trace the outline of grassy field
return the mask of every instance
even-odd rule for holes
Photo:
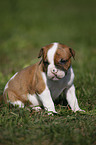
[[[54,42],[60,42],[65,44],[73,48],[76,52],[76,57],[75,61],[72,61],[75,74],[75,78],[74,83],[76,88],[76,92],[80,107],[87,111],[84,113],[74,113],[65,106],[64,105],[63,92],[60,98],[55,103],[56,109],[59,113],[59,115],[49,116],[43,110],[39,112],[31,111],[26,110],[26,108],[22,109],[17,108],[9,107],[4,104],[0,104],[0,145],[46,145],[44,144],[51,145],[95,145],[96,143],[96,0],[66,0],[68,1],[62,0],[26,0],[1,0],[0,3],[0,96],[2,96],[4,87],[6,83],[13,74],[23,68],[38,61],[37,57],[41,47]]]

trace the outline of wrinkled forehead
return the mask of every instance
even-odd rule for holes
[[[62,58],[66,60],[69,59],[70,55],[69,51],[69,47],[65,45],[56,43],[55,42],[49,50],[48,48],[47,56],[49,63],[54,63],[55,58],[59,58],[57,59]]]

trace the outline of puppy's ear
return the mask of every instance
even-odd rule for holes
[[[48,48],[45,47],[41,48],[41,49],[39,53],[38,58],[42,57],[42,58],[44,62],[47,56],[47,49]]]
[[[69,48],[69,50],[71,54],[71,55],[74,59],[75,61],[75,51],[71,48]]]
[[[44,49],[42,47],[39,53],[38,58],[42,57],[44,52]]]
[[[39,53],[38,58],[42,57],[44,61],[46,59],[48,50],[49,49],[54,45],[52,44],[48,44],[50,45],[46,45],[45,47],[42,47]]]

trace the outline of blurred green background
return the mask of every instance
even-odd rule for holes
[[[24,66],[24,65],[29,64],[30,61],[37,57],[38,54],[41,47],[51,43],[54,42],[60,42],[65,44],[75,49],[78,63],[77,66],[80,65],[80,70],[87,65],[87,67],[93,71],[94,71],[94,67],[96,51],[96,1],[94,0],[66,0],[34,0],[0,0],[0,71],[6,74],[10,73],[12,70],[16,71]]]

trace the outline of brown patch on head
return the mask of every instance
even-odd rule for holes
[[[75,51],[71,48],[65,45],[61,44],[60,45],[59,43],[58,48],[55,54],[54,61],[54,62],[57,67],[58,68],[62,70],[67,71],[71,64],[71,57],[73,57],[74,59],[75,55]]]
[[[54,45],[52,44],[48,44],[50,45],[46,45],[45,47],[42,47],[39,53],[38,58],[42,57],[41,61],[43,64],[42,63],[43,69],[43,71],[46,72],[47,70],[48,65],[49,63],[47,57],[47,53],[49,49]]]

